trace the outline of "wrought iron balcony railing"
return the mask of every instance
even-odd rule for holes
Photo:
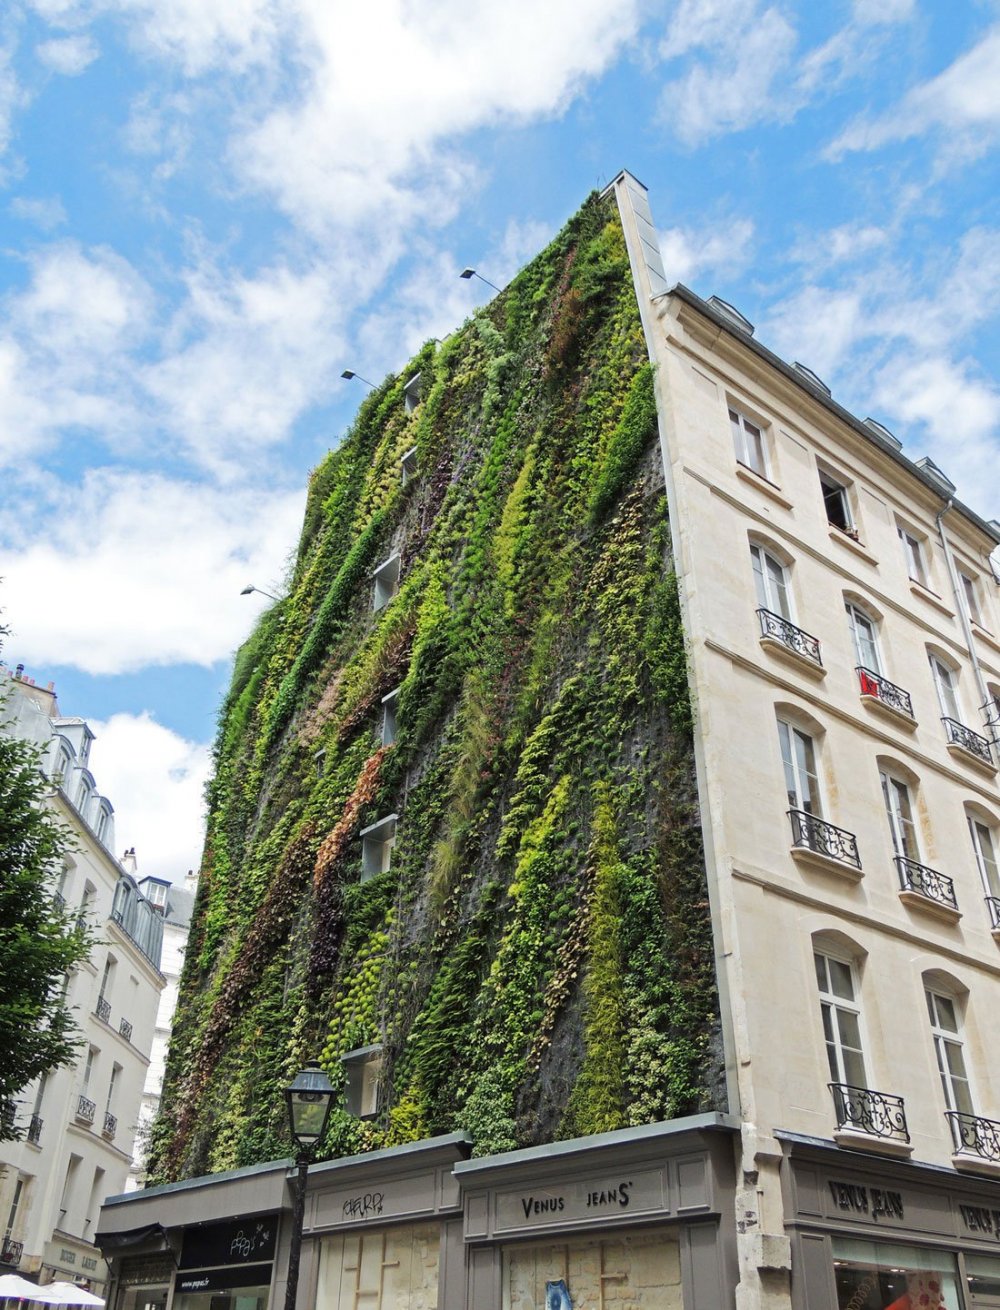
[[[97,1017],[106,1023],[110,1023],[111,1011],[110,1003],[104,997],[99,997],[96,1003],[95,1010]]]
[[[120,1034],[126,1041],[131,1042],[132,1038],[133,1028],[132,1024],[123,1017],[120,1021],[119,1030]]]
[[[859,679],[861,695],[876,698],[889,708],[912,719],[914,717],[911,698],[907,692],[881,675],[860,665],[855,668]]]
[[[81,1094],[79,1098],[76,1114],[77,1118],[89,1124],[93,1123],[96,1112],[96,1103],[85,1096]]]
[[[819,640],[782,616],[760,607],[757,611],[760,623],[762,637],[776,640],[790,650],[822,668]]]
[[[25,1140],[34,1145],[39,1144],[43,1122],[42,1118],[36,1114],[32,1114],[30,1118]]]
[[[57,891],[53,893],[53,901],[56,909],[60,911],[64,910],[66,903],[64,895],[61,892]]]
[[[946,1117],[950,1124],[956,1153],[971,1153],[991,1162],[1000,1163],[1000,1122],[962,1112],[946,1111]]]
[[[23,1252],[23,1242],[7,1237],[5,1237],[0,1248],[0,1262],[8,1265],[17,1266],[21,1259]]]
[[[839,1129],[852,1129],[873,1137],[910,1142],[902,1097],[840,1083],[830,1083],[829,1087],[833,1096]]]
[[[987,896],[985,901],[991,917],[991,926],[993,930],[1000,930],[1000,898]]]
[[[902,891],[911,891],[952,909],[958,910],[953,879],[904,856],[896,856],[895,859]]]
[[[108,1111],[104,1116],[103,1128],[102,1133],[107,1138],[114,1138],[117,1130],[117,1117]]]
[[[991,747],[989,740],[970,729],[956,720],[943,716],[942,721],[945,726],[948,742],[961,747],[989,766],[994,764]]]
[[[861,864],[855,835],[802,810],[793,809],[788,811],[793,833],[793,846],[809,850],[850,865],[860,871]]]

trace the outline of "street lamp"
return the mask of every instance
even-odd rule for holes
[[[377,389],[375,384],[354,371],[346,368],[341,374],[341,379],[350,380],[356,379],[362,382],[373,390]]]
[[[255,586],[254,584],[249,584],[243,588],[240,594],[243,595],[248,595],[256,592],[264,595],[277,602],[279,598],[268,592]]]
[[[475,269],[468,267],[459,274],[460,279],[470,280],[472,277],[476,277],[499,293],[501,289],[484,277]]]
[[[308,1169],[316,1145],[322,1140],[335,1091],[325,1072],[314,1062],[304,1068],[285,1091],[290,1132],[297,1148],[297,1176],[293,1199],[292,1227],[287,1276],[285,1310],[295,1310],[303,1227],[305,1195]]]

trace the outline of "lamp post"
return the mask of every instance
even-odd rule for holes
[[[346,368],[341,374],[341,378],[347,380],[352,380],[356,379],[362,382],[373,390],[377,389],[375,384],[354,371]]]
[[[460,279],[470,280],[474,276],[496,291],[501,292],[500,288],[484,277],[473,268],[468,267],[459,274]]]
[[[241,590],[241,595],[248,595],[256,592],[264,595],[277,602],[279,598],[253,584],[249,584]]]
[[[297,1148],[296,1162],[297,1174],[293,1198],[292,1229],[288,1263],[285,1305],[285,1310],[295,1310],[303,1227],[305,1194],[308,1170],[317,1143],[322,1140],[334,1095],[334,1090],[325,1072],[314,1062],[304,1068],[285,1091],[290,1131]]]

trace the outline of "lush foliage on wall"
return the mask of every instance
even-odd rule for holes
[[[319,1056],[334,1081],[344,1083],[344,1053],[381,1045],[381,1110],[369,1121],[335,1110],[324,1152],[341,1155],[464,1128],[480,1153],[658,1120],[714,1105],[717,998],[693,772],[685,655],[658,446],[654,394],[621,228],[613,202],[594,197],[514,283],[443,344],[432,343],[364,402],[351,432],[313,475],[301,542],[287,598],[271,609],[239,654],[217,741],[208,837],[161,1115],[154,1133],[152,1176],[161,1181],[287,1154],[281,1088],[304,1060]],[[363,876],[362,830],[397,814],[391,860],[369,848]],[[373,613],[373,571],[398,554],[398,590]],[[384,698],[395,690],[395,740],[383,744]],[[408,407],[403,387],[419,372],[420,403]]]

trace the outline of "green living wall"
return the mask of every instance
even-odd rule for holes
[[[343,1083],[343,1053],[382,1043],[382,1111],[369,1122],[335,1110],[322,1155],[341,1156],[464,1128],[479,1154],[650,1122],[720,1105],[717,995],[693,767],[686,665],[657,437],[653,383],[615,204],[594,195],[551,245],[445,343],[432,343],[366,399],[350,432],[314,473],[289,595],[265,614],[238,656],[216,743],[206,848],[160,1116],[154,1129],[151,1180],[164,1181],[287,1155],[282,1088],[306,1059],[319,1058],[336,1083]],[[392,813],[400,815],[390,869],[362,881],[360,830]],[[373,569],[398,551],[399,593],[373,614]],[[399,687],[396,742],[382,746],[382,696]],[[403,385],[419,372],[421,401],[408,413]],[[401,458],[415,448],[416,473],[403,477]]]

